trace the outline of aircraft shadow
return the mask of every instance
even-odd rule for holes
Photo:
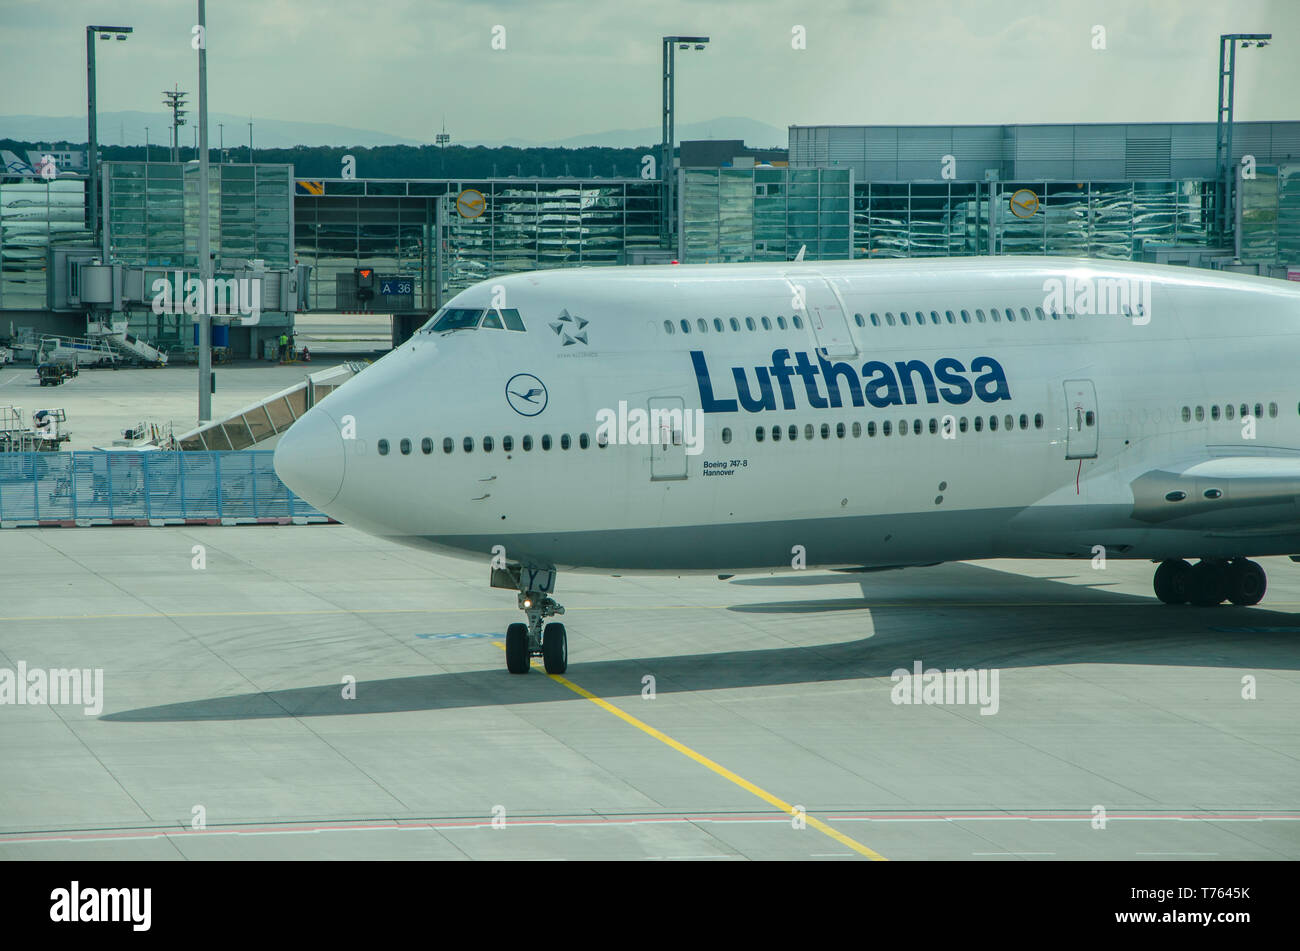
[[[1300,670],[1300,615],[1262,608],[1165,606],[1151,598],[1009,574],[973,565],[957,564],[916,571],[906,584],[897,583],[903,575],[859,577],[860,598],[736,605],[731,612],[768,617],[789,615],[802,631],[810,614],[862,610],[865,636],[838,643],[572,663],[569,677],[602,698],[640,697],[643,675],[654,674],[658,693],[769,686],[887,677],[921,659],[926,668],[1010,668],[1076,664],[1127,664],[1157,666]],[[223,721],[406,712],[582,699],[550,682],[537,667],[526,678],[507,674],[502,656],[498,668],[357,682],[355,699],[343,700],[339,683],[180,702],[106,714],[98,719],[115,722]]]

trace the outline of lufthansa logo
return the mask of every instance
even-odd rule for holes
[[[510,378],[505,387],[507,402],[520,415],[531,417],[539,415],[547,406],[549,397],[545,386],[538,377],[527,373],[520,373]]]

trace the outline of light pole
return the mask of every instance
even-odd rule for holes
[[[97,122],[95,52],[94,40],[97,33],[102,41],[115,36],[117,40],[124,41],[134,28],[127,26],[101,26],[89,25],[85,28],[86,34],[88,101],[88,173],[87,224],[92,236],[92,241],[97,242],[100,229],[99,212],[99,166],[97,152]]]
[[[674,116],[675,106],[675,50],[703,50],[709,42],[709,36],[663,36],[662,41],[662,90],[663,94],[662,117],[661,174],[664,185],[661,234],[664,247],[670,247],[676,224],[675,195],[676,174],[673,165]]]
[[[145,141],[146,155],[145,153],[146,164],[150,163],[149,162],[149,128],[147,125],[144,127],[145,133]]]
[[[201,286],[199,320],[199,397],[198,420],[200,424],[211,420],[211,398],[214,385],[211,361],[211,348],[212,306],[211,295],[213,271],[210,250],[210,222],[207,81],[205,0],[197,0],[198,25],[201,41],[198,48],[198,100],[199,116],[197,132],[198,140],[198,211],[197,262]]]
[[[248,123],[249,131],[249,163],[253,165],[253,123],[250,118]]]
[[[1216,130],[1216,171],[1219,177],[1218,200],[1216,204],[1216,231],[1221,244],[1226,244],[1234,216],[1230,210],[1235,206],[1236,176],[1233,160],[1232,146],[1234,114],[1235,72],[1235,55],[1238,42],[1243,49],[1253,46],[1265,47],[1272,38],[1272,34],[1222,34],[1220,38],[1218,92]]]

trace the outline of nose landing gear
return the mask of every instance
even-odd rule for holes
[[[526,615],[527,623],[516,622],[509,625],[506,634],[506,652],[507,668],[511,674],[526,674],[531,669],[531,657],[541,656],[547,674],[564,674],[567,669],[567,634],[564,624],[556,622],[545,623],[545,618],[563,615],[566,609],[549,595],[554,589],[556,571],[509,566],[492,571],[492,587],[513,587],[518,589],[518,606]]]
[[[1162,562],[1155,574],[1153,584],[1156,596],[1165,604],[1180,604],[1189,603],[1199,606],[1214,606],[1226,599],[1236,605],[1248,606],[1259,604],[1267,588],[1266,572],[1258,563],[1242,558],[1229,561],[1218,559],[1203,559],[1194,566],[1181,559],[1172,559]]]

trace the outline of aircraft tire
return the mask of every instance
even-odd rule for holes
[[[1182,605],[1188,602],[1187,581],[1191,566],[1187,561],[1180,559],[1169,559],[1162,562],[1156,570],[1153,580],[1154,591],[1158,599],[1166,604]]]
[[[527,674],[531,667],[528,646],[528,628],[526,624],[519,622],[509,624],[506,634],[506,652],[507,668],[511,674]]]
[[[546,673],[551,674],[564,674],[567,669],[567,633],[565,627],[562,623],[550,623],[545,626],[543,633],[543,657]]]
[[[1264,596],[1267,586],[1266,572],[1258,563],[1245,559],[1236,559],[1227,567],[1226,592],[1228,600],[1237,605],[1248,606],[1258,604]]]
[[[1192,566],[1187,576],[1186,588],[1189,601],[1194,605],[1204,607],[1216,606],[1225,599],[1227,592],[1227,575],[1226,564],[1203,560]]]

